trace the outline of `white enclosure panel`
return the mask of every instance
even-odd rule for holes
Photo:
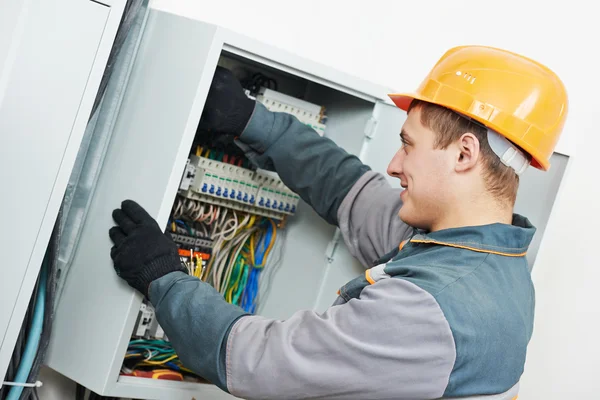
[[[57,310],[48,363],[50,367],[99,393],[104,393],[115,385],[141,300],[140,296],[115,274],[110,256],[111,243],[107,232],[114,223],[110,213],[125,199],[134,199],[144,206],[162,224],[166,223],[206,95],[216,66],[220,48],[213,43],[216,28],[160,13],[150,12],[143,37],[106,156],[71,269]]]
[[[520,178],[520,183],[514,210],[518,213],[527,217],[537,229],[528,251],[527,258],[530,268],[534,266],[552,209],[557,195],[563,181],[566,169],[570,160],[569,156],[557,153],[554,153],[551,157],[551,167],[549,171],[543,171],[533,168],[529,168]]]
[[[2,89],[6,84],[10,75],[8,70],[13,64],[12,60],[15,56],[21,42],[24,28],[29,9],[27,1],[15,0],[3,0],[1,4],[0,23],[0,93],[4,93]],[[0,99],[0,105],[2,100]]]
[[[30,296],[70,169],[82,132],[74,128],[79,118],[88,118],[80,115],[80,108],[109,14],[109,7],[88,1],[66,0],[51,2],[34,0],[26,3],[27,11],[21,14],[22,18],[12,29],[13,41],[7,48],[4,37],[1,50],[9,52],[0,71],[0,161],[2,196],[0,211],[0,219],[10,227],[0,234],[2,257],[0,288],[0,334],[2,338],[0,353],[0,367],[7,363]],[[95,84],[99,82],[100,75],[96,75]],[[0,371],[4,377],[4,367]]]

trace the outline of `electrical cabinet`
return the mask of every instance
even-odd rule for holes
[[[233,70],[244,68],[254,72],[264,72],[278,79],[279,92],[327,108],[327,124],[323,134],[382,173],[399,145],[398,133],[406,116],[386,98],[392,89],[376,85],[213,25],[151,9],[99,176],[57,309],[48,362],[50,367],[100,394],[119,397],[153,399],[203,399],[232,398],[212,385],[205,383],[177,382],[119,375],[143,298],[115,275],[109,253],[112,245],[107,232],[113,224],[111,213],[125,199],[134,199],[144,206],[162,227],[166,225],[188,164],[188,157],[215,69],[219,64]],[[362,268],[349,254],[334,227],[321,220],[305,202],[299,201],[294,215],[288,218],[285,230],[286,242],[281,263],[260,313],[272,318],[286,318],[299,309],[323,310],[332,303],[340,286],[362,272]],[[528,215],[539,229],[530,256],[532,266],[570,155],[557,152],[554,156],[552,171],[545,175],[531,169],[523,176],[516,211]]]

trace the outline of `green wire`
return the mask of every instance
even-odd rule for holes
[[[248,274],[250,269],[248,264],[246,263],[245,262],[242,277],[242,282],[238,287],[238,289],[234,295],[234,299],[235,303],[239,305],[239,299],[242,294],[247,283]]]

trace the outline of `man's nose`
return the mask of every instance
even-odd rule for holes
[[[403,170],[402,166],[403,162],[403,155],[404,153],[401,147],[396,153],[388,165],[387,172],[387,174],[393,177],[400,179],[400,175],[402,174]]]

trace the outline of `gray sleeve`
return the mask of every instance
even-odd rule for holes
[[[253,163],[261,168],[277,172],[284,183],[312,207],[323,218],[331,224],[337,224],[338,207],[356,181],[370,168],[362,163],[359,158],[348,153],[329,139],[318,135],[313,129],[298,121],[294,116],[284,113],[270,112],[261,104],[257,102],[252,116],[242,135],[235,142]]]
[[[244,316],[233,325],[227,343],[227,384],[231,394],[246,399],[304,399],[308,398],[349,399],[431,399],[441,397],[446,389],[456,356],[453,338],[449,325],[435,299],[427,292],[405,280],[393,278],[380,281],[364,289],[359,298],[330,308],[321,315],[311,311],[300,311],[285,321],[273,320],[257,316]]]
[[[393,189],[382,174],[370,171],[360,177],[346,196],[338,210],[339,227],[345,242],[353,256],[359,260],[365,268],[371,267],[373,262],[392,250],[411,235],[413,228],[405,223],[399,218],[398,213],[402,205],[400,197],[401,189]]]
[[[242,309],[225,301],[222,295],[207,283],[181,272],[172,272],[152,282],[149,289],[149,297],[155,309],[157,319],[184,365],[199,375],[226,391],[227,389],[225,362],[225,348],[230,330],[236,320],[246,314]]]

